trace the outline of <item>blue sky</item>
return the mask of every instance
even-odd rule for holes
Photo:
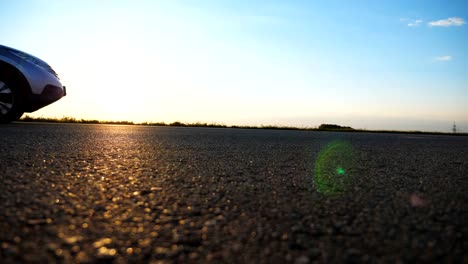
[[[24,0],[20,1],[1,1],[0,6],[0,43],[31,53],[49,62],[60,75],[69,92],[67,97],[37,112],[35,116],[69,116],[93,119],[147,121],[215,122],[224,124],[317,126],[322,123],[335,123],[359,128],[449,131],[455,121],[462,131],[468,132],[468,1],[199,1],[195,0],[177,1],[50,1]]]

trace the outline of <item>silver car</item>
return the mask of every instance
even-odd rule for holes
[[[60,99],[66,95],[66,88],[62,85],[56,72],[44,61],[26,53],[6,46],[0,45],[0,123],[7,123],[19,119],[24,112],[33,112]]]

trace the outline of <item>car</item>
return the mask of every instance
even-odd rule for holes
[[[0,45],[0,123],[8,123],[17,120],[26,112],[33,112],[58,100],[66,95],[66,87],[63,86],[57,74],[50,65],[38,58],[22,51],[2,45]]]

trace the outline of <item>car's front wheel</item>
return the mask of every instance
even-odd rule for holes
[[[24,113],[21,107],[21,97],[16,88],[15,90],[14,82],[9,81],[6,77],[0,75],[0,123],[8,123],[19,119],[22,115]]]

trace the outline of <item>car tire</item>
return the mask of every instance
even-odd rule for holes
[[[0,74],[0,123],[9,123],[13,121],[17,120],[22,116],[24,112],[22,109],[22,98],[20,94],[19,90],[15,84],[16,82],[4,74]]]

